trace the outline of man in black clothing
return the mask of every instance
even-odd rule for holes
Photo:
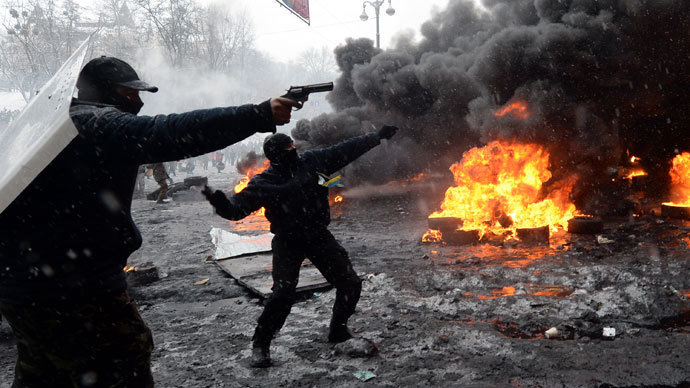
[[[18,356],[13,387],[111,386],[126,387],[151,387],[153,383],[150,367],[152,345],[151,334],[126,292],[125,266],[129,255],[141,246],[142,238],[131,217],[131,202],[139,165],[180,159],[217,150],[237,142],[257,132],[275,132],[275,126],[289,122],[292,108],[301,105],[288,99],[274,98],[260,104],[199,110],[178,114],[148,116],[136,116],[143,104],[138,91],[156,92],[157,88],[143,82],[128,64],[116,58],[102,57],[92,60],[84,66],[77,81],[78,97],[70,107],[70,116],[79,134],[0,215],[0,312],[10,325],[17,340]]]
[[[270,343],[274,335],[283,325],[295,300],[295,293],[302,261],[307,257],[336,289],[336,295],[328,337],[329,342],[342,342],[352,337],[347,325],[348,318],[353,314],[361,293],[361,281],[353,269],[346,250],[335,239],[327,228],[330,222],[330,209],[328,199],[328,185],[323,179],[320,185],[318,178],[331,175],[380,143],[380,139],[390,139],[398,129],[394,126],[384,126],[379,131],[350,139],[328,148],[308,151],[298,156],[291,137],[279,133],[268,137],[264,143],[264,154],[270,162],[270,167],[265,171],[253,177],[245,189],[229,198],[223,193],[205,188],[204,193],[219,215],[230,220],[240,220],[263,206],[274,237],[272,241],[273,259],[273,292],[259,318],[253,337],[253,351],[251,365],[255,367],[266,367],[270,365]]]

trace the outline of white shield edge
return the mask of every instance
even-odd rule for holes
[[[82,44],[41,89],[4,131],[0,132],[0,212],[4,211],[14,200],[71,141],[78,133],[69,115],[69,111],[78,76],[91,42],[90,36]]]

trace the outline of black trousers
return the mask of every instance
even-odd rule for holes
[[[124,292],[118,295],[95,297],[83,302],[64,302],[41,306],[18,306],[0,303],[0,311],[11,327],[16,338],[18,351],[13,388],[76,387],[134,387],[139,388],[154,387],[151,371],[151,355],[153,344],[151,333],[139,314],[136,304]]]
[[[349,317],[353,314],[361,292],[361,280],[353,269],[346,250],[339,244],[328,230],[323,229],[307,237],[297,238],[293,236],[275,236],[272,241],[273,257],[273,267],[272,274],[273,280],[272,295],[268,299],[262,314],[259,318],[253,339],[255,346],[268,346],[276,332],[282,327],[288,315],[295,300],[300,267],[302,262],[305,258],[309,259],[322,274],[328,282],[336,288],[336,295],[332,319],[337,324],[346,324]]]

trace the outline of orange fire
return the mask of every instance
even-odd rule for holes
[[[248,184],[251,178],[267,169],[270,165],[270,161],[265,160],[263,165],[255,167],[250,167],[247,172],[245,176],[241,178],[239,183],[234,187],[234,193],[238,193],[244,189]]]
[[[664,203],[665,205],[680,206],[690,206],[690,153],[684,152],[675,157],[672,161],[672,166],[670,171],[671,181],[671,202]]]
[[[124,272],[130,272],[135,270],[135,267],[133,266],[127,266],[127,265],[123,268]]]
[[[416,182],[420,181],[425,178],[425,174],[423,173],[419,173],[419,174],[411,178],[400,180],[394,180],[387,183],[387,185],[393,185],[409,183]]]
[[[567,221],[578,214],[575,206],[568,197],[576,180],[574,176],[558,185],[552,185],[553,189],[545,195],[542,191],[543,184],[551,179],[549,156],[548,152],[538,145],[493,141],[484,147],[471,149],[464,154],[461,161],[452,165],[450,169],[453,173],[456,186],[448,188],[440,210],[434,213],[429,217],[455,217],[463,219],[463,230],[480,230],[481,233],[492,232],[499,234],[506,232],[515,236],[517,228],[533,228],[549,225],[552,231],[567,227]]]
[[[241,178],[239,183],[234,187],[234,192],[238,193],[246,188],[251,178],[267,169],[270,165],[270,161],[265,159],[263,165],[255,167],[250,167],[247,172],[245,176]],[[266,209],[262,208],[253,213],[254,214],[262,216],[265,212]]]
[[[633,177],[642,176],[646,176],[647,174],[644,170],[640,169],[636,169],[631,171],[623,178],[626,179],[632,179]]]
[[[441,242],[442,240],[442,233],[438,230],[428,229],[424,234],[422,237],[422,242],[428,242],[426,243],[437,242]]]
[[[343,201],[344,200],[342,196],[341,195],[337,195],[334,199],[334,203],[339,203]]]
[[[497,117],[503,117],[507,115],[522,119],[526,119],[530,117],[530,112],[527,103],[524,101],[516,101],[507,105],[493,114]]]
[[[484,300],[488,300],[495,299],[503,297],[514,296],[516,292],[516,288],[511,286],[506,286],[499,290],[492,290],[492,296],[482,295],[478,295],[468,292],[465,293],[465,296],[475,296],[480,299]]]
[[[621,171],[621,178],[623,179],[632,180],[632,178],[640,176],[644,176],[648,175],[645,170],[639,167],[633,167],[635,168],[625,169]],[[637,166],[642,159],[635,156],[631,156],[629,160],[631,164]]]

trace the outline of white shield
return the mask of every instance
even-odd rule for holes
[[[77,79],[90,44],[90,39],[87,39],[31,100],[5,130],[0,133],[0,212],[4,211],[9,205],[70,142],[78,133],[69,116],[69,110]]]

